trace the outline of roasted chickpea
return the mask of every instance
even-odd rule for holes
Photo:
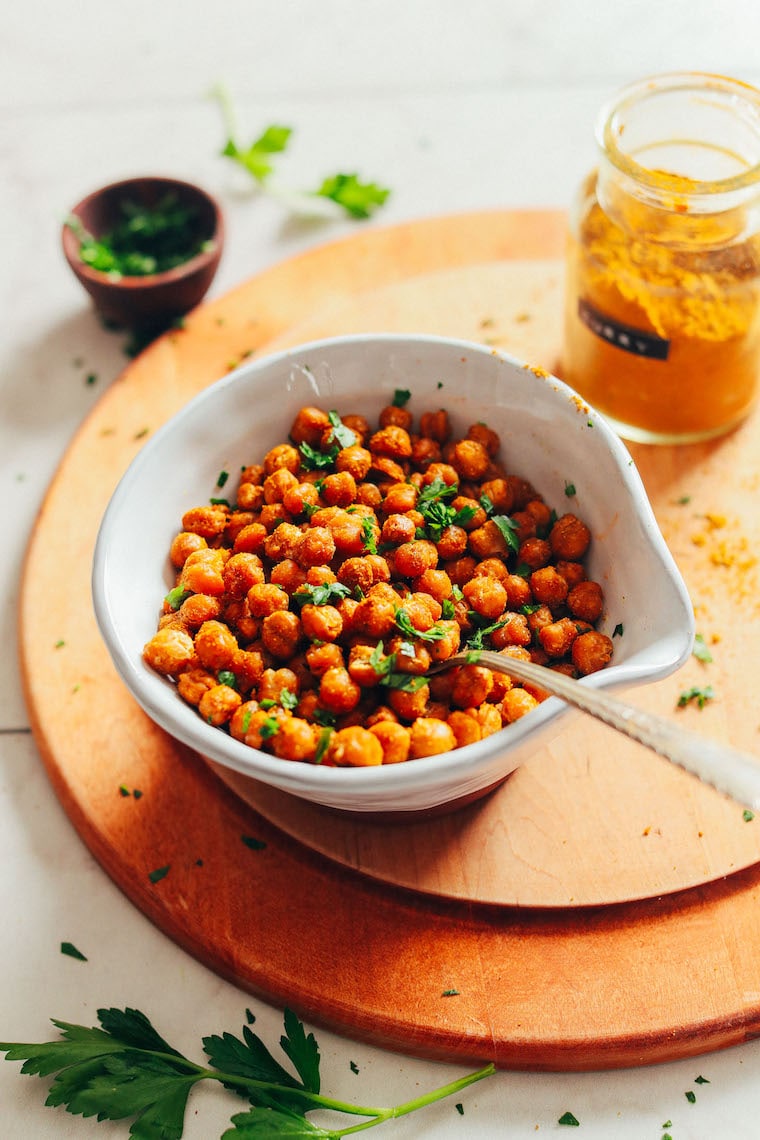
[[[600,617],[603,607],[603,594],[601,586],[595,581],[582,581],[573,587],[567,595],[567,604],[573,616],[594,624]]]
[[[276,561],[288,558],[298,561],[297,555],[302,537],[302,533],[299,527],[289,522],[280,522],[274,528],[264,543],[264,551],[269,560]]]
[[[382,764],[384,755],[380,741],[370,730],[356,726],[344,728],[333,734],[328,747],[328,755],[331,761],[337,766],[350,766],[354,767],[377,766]]]
[[[611,659],[613,652],[613,644],[610,638],[599,632],[593,630],[580,634],[574,641],[572,647],[572,662],[582,675],[586,675],[605,667]]]
[[[508,552],[506,541],[500,529],[492,519],[488,519],[482,526],[470,532],[468,536],[468,546],[471,553],[477,560],[496,556],[506,557]]]
[[[539,702],[523,688],[513,687],[504,696],[501,706],[501,715],[505,724],[511,724],[538,706]]]
[[[587,526],[573,514],[565,514],[554,523],[549,535],[549,541],[554,555],[559,559],[571,561],[579,561],[587,552],[590,542],[590,532]]]
[[[420,471],[424,472],[431,463],[440,462],[442,458],[440,444],[431,438],[422,436],[423,437],[412,437],[412,461],[415,467]]]
[[[467,438],[475,440],[483,446],[492,460],[498,453],[501,443],[499,435],[482,422],[479,422],[468,427]]]
[[[467,708],[479,706],[486,701],[493,687],[493,677],[491,671],[479,665],[464,665],[456,670],[453,679],[451,699],[453,704],[459,708]]]
[[[380,411],[378,419],[381,427],[396,426],[400,427],[409,432],[411,428],[413,420],[411,412],[405,407],[393,404],[385,407]]]
[[[262,641],[268,652],[278,659],[288,659],[294,655],[302,635],[301,623],[297,615],[286,610],[279,610],[265,617],[262,624],[261,635]]]
[[[257,701],[253,700],[249,700],[240,704],[234,712],[229,722],[230,735],[235,739],[243,742],[249,727],[251,719],[254,713],[259,711],[259,706]]]
[[[341,449],[336,459],[336,468],[339,473],[347,473],[351,475],[356,484],[361,483],[366,477],[370,470],[372,457],[370,451],[358,444]]]
[[[414,759],[439,754],[454,749],[456,745],[456,738],[452,729],[447,722],[431,717],[418,717],[412,724],[410,728],[410,739],[409,758]]]
[[[521,545],[518,552],[518,562],[523,564],[534,570],[547,566],[551,560],[552,554],[550,544],[544,539],[533,537],[525,540]]]
[[[319,492],[313,483],[303,481],[296,484],[284,490],[282,501],[283,505],[290,515],[295,517],[308,512],[310,508],[316,508],[319,504]]]
[[[305,655],[308,666],[313,675],[318,678],[324,675],[327,670],[332,668],[337,669],[344,667],[343,651],[335,642],[317,645],[313,645],[307,648]]]
[[[265,541],[268,533],[265,527],[259,522],[255,522],[244,527],[238,533],[234,541],[233,549],[236,553],[241,552],[256,554],[260,554],[263,550]]]
[[[204,693],[218,685],[217,676],[205,669],[197,668],[187,670],[179,675],[177,681],[177,688],[181,697],[189,704],[197,707]]]
[[[182,590],[217,597],[223,595],[225,589],[223,575],[223,571],[226,560],[223,550],[209,549],[202,549],[192,553],[188,556],[180,573],[178,584]]]
[[[272,566],[270,573],[270,584],[281,588],[287,595],[291,596],[299,590],[307,581],[307,573],[294,559],[286,558]],[[274,608],[287,608],[281,604]]]
[[[357,485],[354,477],[347,469],[326,476],[321,483],[321,496],[326,504],[346,508],[356,501],[357,493]]]
[[[327,527],[316,526],[303,531],[295,542],[294,553],[295,560],[305,569],[329,563],[335,554],[336,546],[334,535]]]
[[[330,604],[320,605],[305,604],[301,609],[300,614],[301,622],[304,635],[311,640],[330,642],[336,641],[341,635],[343,631],[343,621],[339,610]]]
[[[552,622],[544,626],[537,632],[541,646],[550,658],[564,657],[570,650],[572,645],[578,634],[575,622],[570,618],[565,617],[558,621]]]
[[[174,568],[181,569],[190,554],[196,551],[207,547],[207,541],[202,535],[188,531],[184,531],[177,534],[170,545],[170,559]]]
[[[183,627],[189,630],[196,630],[206,621],[218,618],[222,608],[219,598],[201,594],[195,594],[185,599],[179,609],[178,614]]]
[[[412,483],[394,483],[388,489],[382,503],[382,511],[384,515],[404,514],[417,508],[418,490]]]
[[[461,629],[457,620],[441,620],[436,623],[436,629],[442,636],[428,646],[431,659],[436,662],[447,660],[459,650],[461,638]]]
[[[500,617],[505,608],[507,600],[506,589],[498,579],[487,576],[479,576],[466,583],[461,589],[470,607],[478,614],[493,621]]]
[[[383,755],[383,764],[387,764],[405,762],[409,757],[411,738],[409,729],[392,720],[385,719],[374,722],[368,729],[378,740],[381,746]]]
[[[275,755],[284,760],[299,761],[312,761],[315,755],[318,737],[318,731],[315,726],[295,715],[281,719],[279,729],[272,738],[272,749]]]
[[[446,562],[457,559],[464,555],[467,549],[468,541],[467,531],[459,525],[451,524],[444,527],[436,544],[437,552],[440,558]]]
[[[267,476],[263,484],[264,500],[266,504],[281,504],[287,491],[292,491],[299,486],[299,482],[295,475],[284,466],[275,470]]]
[[[237,494],[237,504],[238,508],[251,512],[255,512],[261,509],[264,503],[264,491],[262,485],[241,481]]]
[[[263,564],[259,556],[248,553],[240,552],[232,555],[225,564],[222,574],[226,594],[233,598],[244,598],[253,585],[263,583],[265,579]]]
[[[211,620],[203,623],[194,638],[194,644],[195,652],[201,664],[210,670],[217,671],[231,668],[235,655],[239,648],[237,640],[225,624],[216,620]]]
[[[426,569],[415,582],[415,590],[429,594],[440,603],[450,598],[453,587],[448,574],[443,569]]]
[[[528,623],[528,619],[525,614],[508,611],[504,613],[504,624],[491,633],[491,643],[494,648],[499,650],[511,645],[515,645],[527,647],[532,643],[532,633]]]
[[[248,592],[247,599],[250,611],[254,617],[265,618],[276,611],[287,610],[289,606],[289,598],[287,592],[277,584],[265,583],[254,584]]]
[[[404,577],[417,578],[426,570],[436,568],[438,563],[438,551],[432,542],[422,539],[403,543],[395,550],[395,566],[398,573]]]
[[[481,726],[477,719],[467,712],[460,710],[453,710],[447,718],[447,722],[453,733],[456,740],[456,747],[462,747],[480,740],[482,736]]]
[[[420,419],[420,431],[421,435],[433,439],[442,444],[447,442],[450,436],[450,427],[448,413],[442,409],[438,409],[440,410],[423,413]]]
[[[355,630],[377,639],[384,638],[394,628],[399,599],[393,600],[386,596],[377,594],[373,588],[368,596],[357,604],[352,617],[352,625]]]
[[[568,594],[567,581],[551,566],[547,566],[534,571],[530,576],[529,583],[534,599],[540,604],[547,605],[552,610],[564,604]]]
[[[301,456],[297,449],[289,444],[280,444],[271,449],[265,456],[263,465],[265,473],[269,475],[283,467],[293,474],[297,473],[301,464]]]
[[[401,720],[412,721],[423,715],[430,697],[430,692],[428,684],[424,684],[413,690],[393,689],[389,691],[388,702],[393,711],[398,715]]]
[[[203,507],[197,507],[187,511],[182,518],[183,531],[194,533],[207,539],[212,539],[222,534],[227,524],[228,508],[221,505],[211,505]]]
[[[304,407],[298,413],[290,429],[290,437],[296,445],[306,443],[315,448],[319,446],[324,432],[331,427],[328,414],[321,409],[314,407]]]
[[[259,701],[273,701],[279,704],[281,700],[281,694],[285,690],[294,695],[298,695],[298,680],[294,671],[287,667],[279,667],[277,668],[267,668],[262,672],[259,684]]]
[[[388,426],[382,427],[370,437],[368,447],[373,454],[388,456],[395,459],[404,459],[410,457],[412,453],[411,440],[407,429],[390,423]]]
[[[477,566],[476,558],[466,555],[461,557],[445,562],[442,568],[448,573],[453,585],[460,587],[472,577]]]
[[[226,684],[217,684],[204,692],[199,702],[198,710],[203,719],[209,724],[219,726],[227,723],[235,711],[242,703],[242,698],[238,692]]]
[[[361,690],[344,667],[328,668],[321,678],[319,689],[319,698],[321,706],[336,714],[344,714],[352,711],[358,704],[361,697]]]
[[[475,439],[462,439],[455,443],[452,450],[450,460],[452,465],[463,479],[472,480],[481,480],[489,470],[490,464],[490,457],[484,446]]]

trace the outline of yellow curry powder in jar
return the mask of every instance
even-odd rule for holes
[[[597,128],[599,164],[582,186],[571,217],[567,264],[565,338],[561,375],[626,438],[646,442],[675,443],[708,439],[730,429],[747,415],[757,394],[760,375],[760,91],[738,81],[699,73],[678,73],[645,80],[624,90],[600,116]]]

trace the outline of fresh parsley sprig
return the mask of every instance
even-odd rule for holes
[[[435,624],[430,629],[423,631],[418,629],[413,625],[408,612],[402,608],[396,609],[395,622],[402,635],[411,639],[418,639],[423,641],[432,642],[438,641],[444,639],[447,635],[446,631]]]
[[[292,598],[297,605],[310,604],[318,606],[337,603],[351,594],[350,588],[344,584],[337,581],[314,585],[306,583],[302,585],[293,593]]]
[[[406,1114],[458,1092],[495,1072],[493,1063],[458,1080],[392,1108],[357,1105],[322,1095],[318,1042],[291,1010],[284,1010],[284,1033],[279,1044],[294,1073],[280,1063],[248,1025],[243,1025],[241,1038],[227,1032],[202,1038],[208,1065],[199,1064],[185,1057],[158,1034],[146,1016],[136,1009],[98,1009],[99,1027],[88,1028],[53,1018],[61,1038],[41,1044],[0,1043],[8,1061],[23,1061],[21,1073],[53,1078],[46,1104],[52,1107],[63,1105],[68,1113],[105,1120],[131,1120],[130,1135],[136,1140],[181,1140],[188,1097],[196,1084],[204,1080],[218,1081],[229,1091],[250,1102],[250,1108],[231,1117],[232,1128],[225,1131],[222,1140],[264,1140],[275,1136],[332,1140]],[[322,1128],[308,1121],[306,1113],[322,1108],[349,1116],[366,1118],[361,1124],[339,1129]]]
[[[378,683],[386,688],[411,692],[415,692],[426,684],[426,678],[422,675],[415,675],[396,670],[397,657],[396,653],[385,655],[383,642],[379,641],[369,659],[369,663],[378,678]]]
[[[354,219],[367,219],[385,203],[391,191],[375,182],[362,182],[355,172],[340,172],[324,178],[316,190],[305,192],[286,191],[275,187],[272,178],[275,170],[272,158],[286,150],[293,133],[291,126],[269,125],[247,148],[236,140],[236,124],[230,96],[224,85],[218,85],[211,93],[219,103],[227,136],[221,154],[239,165],[252,177],[258,188],[276,196],[298,212],[314,212],[318,202],[322,200],[324,210],[327,201],[334,204],[330,209],[344,212]]]

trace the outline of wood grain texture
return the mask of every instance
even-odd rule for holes
[[[577,716],[489,798],[449,816],[397,825],[343,818],[225,774],[223,781],[199,757],[171,741],[135,706],[111,666],[90,610],[89,569],[96,531],[111,492],[143,440],[187,400],[243,357],[331,333],[386,330],[443,333],[491,342],[560,374],[563,216],[530,211],[457,216],[365,231],[277,266],[189,316],[185,329],[163,337],[125,370],[84,422],[59,468],[36,524],[24,569],[20,632],[21,666],[33,729],[56,792],[84,841],[122,889],[167,935],[218,972],[257,994],[349,1035],[428,1057],[491,1059],[510,1067],[584,1069],[646,1063],[730,1045],[757,1033],[760,1024],[760,821],[743,822],[741,809],[644,750]],[[715,661],[688,664],[678,676],[628,695],[633,701],[752,751],[758,748],[758,718],[752,713],[757,662],[751,619],[757,616],[757,416],[729,438],[693,448],[633,449],[661,525],[687,581]],[[711,683],[718,697],[702,710],[674,711],[679,691],[696,683]],[[166,876],[153,883],[150,872],[166,867]]]

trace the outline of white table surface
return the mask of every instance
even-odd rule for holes
[[[220,0],[214,5],[191,0],[82,0],[71,6],[50,0],[22,0],[4,5],[0,31],[0,279],[2,286],[0,478],[3,524],[0,552],[0,862],[0,1039],[41,1041],[54,1037],[50,1016],[92,1025],[99,1005],[140,1007],[175,1046],[199,1058],[201,1035],[240,1028],[250,1007],[263,1037],[277,1043],[282,1013],[218,978],[167,939],[122,895],[86,849],[52,793],[30,730],[20,686],[15,648],[18,586],[25,545],[41,498],[79,422],[125,365],[124,337],[102,329],[59,252],[59,225],[68,207],[96,186],[137,173],[163,173],[198,181],[220,197],[227,217],[228,243],[212,297],[287,256],[355,229],[455,211],[512,206],[565,207],[593,159],[592,125],[598,108],[618,86],[648,74],[681,68],[719,71],[754,83],[760,80],[760,7],[755,0],[635,0],[604,4],[588,0]],[[462,1093],[463,1116],[450,1100],[382,1127],[377,1135],[397,1138],[527,1137],[568,1133],[557,1119],[570,1109],[588,1140],[660,1140],[667,1120],[674,1140],[749,1140],[760,1135],[760,1042],[696,1059],[629,1071],[594,1074],[501,1073]],[[275,201],[252,194],[219,152],[223,136],[219,110],[206,93],[221,80],[234,96],[242,139],[250,139],[272,121],[297,129],[281,170],[283,181],[304,189],[338,169],[354,169],[393,188],[389,202],[371,223],[334,221],[318,226],[295,222]],[[326,1092],[368,1103],[397,1103],[464,1073],[467,1066],[426,1063],[318,1031]],[[46,1085],[2,1061],[0,1068],[0,1136],[5,1140],[127,1135],[127,1125],[94,1122],[43,1107]],[[200,1088],[191,1099],[184,1136],[214,1140],[240,1105],[223,1092]],[[60,953],[61,941],[73,942],[89,959],[79,962]]]

